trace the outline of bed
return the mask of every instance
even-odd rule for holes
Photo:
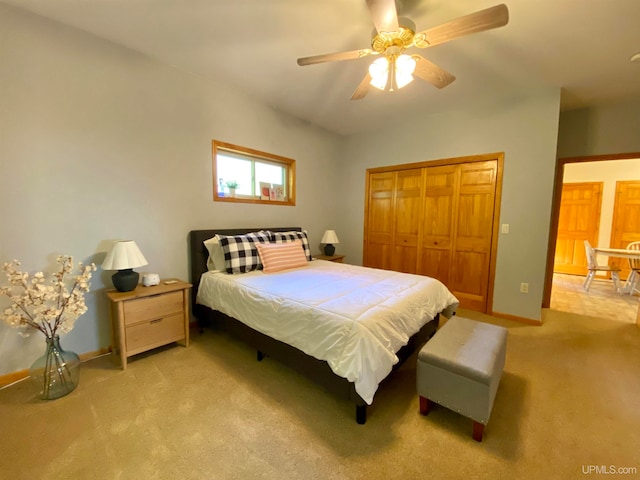
[[[269,356],[297,370],[329,391],[355,404],[357,423],[366,423],[367,410],[380,383],[435,332],[440,312],[450,317],[455,311],[457,300],[439,281],[429,278],[318,260],[310,261],[303,267],[270,273],[256,270],[234,275],[224,272],[208,271],[209,252],[203,243],[217,234],[225,236],[242,235],[260,229],[226,229],[222,230],[196,230],[189,233],[193,310],[201,325],[211,324],[238,337],[256,349],[258,360]],[[272,232],[301,232],[301,228],[279,228],[263,229]]]

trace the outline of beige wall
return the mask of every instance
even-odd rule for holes
[[[59,253],[75,255],[76,260],[101,262],[112,239],[135,239],[150,264],[137,270],[188,279],[187,232],[196,228],[299,225],[309,229],[310,239],[317,251],[323,230],[333,227],[339,201],[328,187],[336,184],[341,138],[277,112],[225,84],[212,82],[177,70],[132,51],[56,23],[0,6],[0,107],[0,177],[3,183],[0,192],[0,262],[18,258],[26,271],[51,270]],[[212,202],[211,142],[213,138],[297,159],[297,207],[216,203]],[[103,288],[111,286],[110,273],[98,270],[87,298],[89,310],[63,340],[64,347],[84,354],[110,345],[110,323]],[[0,326],[0,374],[24,369],[43,352],[44,342],[39,333],[25,340],[4,324]]]
[[[558,139],[558,158],[613,154],[620,153],[640,152],[640,97],[611,103],[600,106],[564,112],[560,119]]]

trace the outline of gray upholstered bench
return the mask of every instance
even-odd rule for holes
[[[481,442],[484,428],[488,422],[505,363],[506,351],[507,329],[497,326],[454,316],[446,322],[419,352],[417,364],[417,391],[420,397],[420,413],[426,416],[432,401],[459,413],[473,420],[473,439]]]

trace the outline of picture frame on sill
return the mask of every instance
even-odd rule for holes
[[[264,182],[260,182],[260,196],[261,200],[271,200],[270,196],[271,184],[269,183]]]
[[[286,200],[285,198],[285,194],[284,187],[281,185],[273,184],[275,185],[272,185],[273,190],[275,190],[275,200],[284,202]]]

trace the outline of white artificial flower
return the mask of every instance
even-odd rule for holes
[[[56,259],[61,269],[52,275],[51,285],[45,284],[45,276],[43,272],[35,272],[30,281],[28,273],[17,270],[21,263],[16,260],[4,264],[3,268],[9,284],[0,288],[0,295],[8,297],[12,303],[10,307],[5,309],[0,315],[0,320],[13,327],[20,329],[20,334],[26,336],[34,329],[39,330],[48,337],[66,333],[72,329],[76,319],[87,311],[83,294],[89,291],[91,275],[96,269],[94,264],[86,265],[78,264],[79,274],[71,281],[65,282],[65,276],[73,271],[73,257],[66,255],[61,255]],[[67,283],[71,284],[69,291]]]

